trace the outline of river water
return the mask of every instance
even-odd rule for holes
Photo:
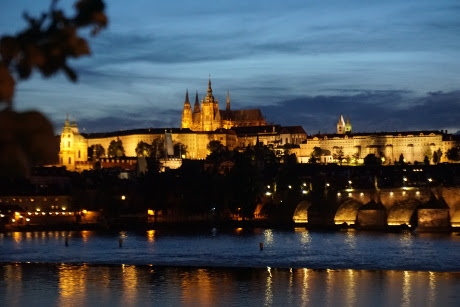
[[[0,299],[12,306],[37,305],[71,305],[78,306],[99,304],[103,306],[130,305],[252,305],[278,306],[283,304],[345,306],[367,305],[380,306],[402,305],[409,306],[437,306],[458,305],[460,301],[460,237],[458,233],[440,234],[389,233],[348,231],[340,232],[326,232],[308,231],[302,228],[286,230],[236,228],[224,231],[216,229],[177,231],[167,230],[151,230],[144,232],[47,231],[43,232],[13,232],[0,234]]]

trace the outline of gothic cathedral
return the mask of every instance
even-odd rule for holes
[[[197,92],[193,109],[193,111],[190,103],[188,91],[187,89],[182,116],[181,128],[188,128],[193,131],[214,131],[220,128],[229,129],[233,127],[248,126],[262,126],[267,125],[265,119],[262,115],[260,109],[234,110],[231,110],[229,93],[227,93],[226,106],[226,110],[219,110],[218,100],[214,98],[211,85],[211,79],[208,83],[207,95],[201,101],[201,105],[200,105]]]

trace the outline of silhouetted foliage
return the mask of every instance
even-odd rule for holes
[[[379,158],[374,154],[368,154],[364,159],[364,165],[369,166],[374,165],[381,165],[381,159]]]
[[[88,157],[92,159],[93,161],[105,156],[105,151],[104,147],[100,144],[96,144],[94,145],[90,145],[92,146],[88,147]]]
[[[423,161],[425,165],[429,165],[430,164],[430,160],[427,155],[426,157],[425,155],[424,160],[425,161]]]
[[[125,152],[124,148],[122,144],[122,141],[118,139],[119,140],[112,140],[109,146],[108,151],[108,156],[112,158],[115,157],[123,157],[125,156]]]
[[[107,18],[104,13],[105,5],[102,0],[78,0],[74,6],[76,11],[74,17],[67,17],[63,11],[57,8],[57,0],[52,0],[49,11],[36,18],[30,16],[25,12],[23,16],[28,25],[25,30],[14,36],[6,35],[0,38],[0,102],[4,101],[11,106],[16,78],[25,79],[29,78],[33,70],[38,69],[46,78],[62,70],[72,82],[77,80],[77,75],[67,64],[68,58],[77,58],[83,55],[89,55],[90,51],[87,41],[78,34],[79,29],[87,26],[92,27],[91,33],[94,35],[107,25]]]
[[[140,157],[150,157],[152,152],[152,145],[142,141],[140,141],[137,145],[135,151],[137,156]]]
[[[452,161],[460,161],[460,149],[457,145],[457,147],[454,147],[448,150],[446,154],[447,158]]]

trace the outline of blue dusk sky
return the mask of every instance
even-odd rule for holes
[[[78,72],[79,82],[71,83],[62,73],[44,80],[37,71],[30,80],[19,82],[14,103],[17,110],[38,109],[51,118],[58,133],[68,112],[84,132],[99,132],[154,127],[179,127],[186,88],[193,98],[196,89],[201,97],[205,95],[209,74],[212,81],[214,94],[223,109],[227,89],[231,96],[233,109],[246,108],[260,108],[269,122],[285,125],[302,125],[308,134],[334,131],[338,116],[342,114],[351,118],[354,131],[386,131],[447,129],[451,132],[460,131],[460,3],[456,0],[378,0],[345,1],[341,0],[271,0],[231,1],[215,0],[173,1],[136,0],[130,1],[113,0],[106,2],[110,26],[90,41],[93,55],[71,61],[70,65]],[[37,15],[48,8],[49,1],[19,0],[0,4],[0,35],[15,34],[27,25],[20,16],[24,11]],[[74,1],[60,0],[59,5],[70,15]]]

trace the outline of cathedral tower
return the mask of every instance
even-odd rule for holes
[[[188,90],[187,90],[184,104],[184,108],[182,114],[182,119],[181,128],[192,128],[193,123],[192,120],[192,111],[191,106],[189,100]]]
[[[218,105],[218,100],[214,98],[211,85],[211,81],[209,78],[208,84],[207,95],[202,101],[202,131],[213,131],[218,128],[218,124],[216,127],[215,116],[219,112]]]

